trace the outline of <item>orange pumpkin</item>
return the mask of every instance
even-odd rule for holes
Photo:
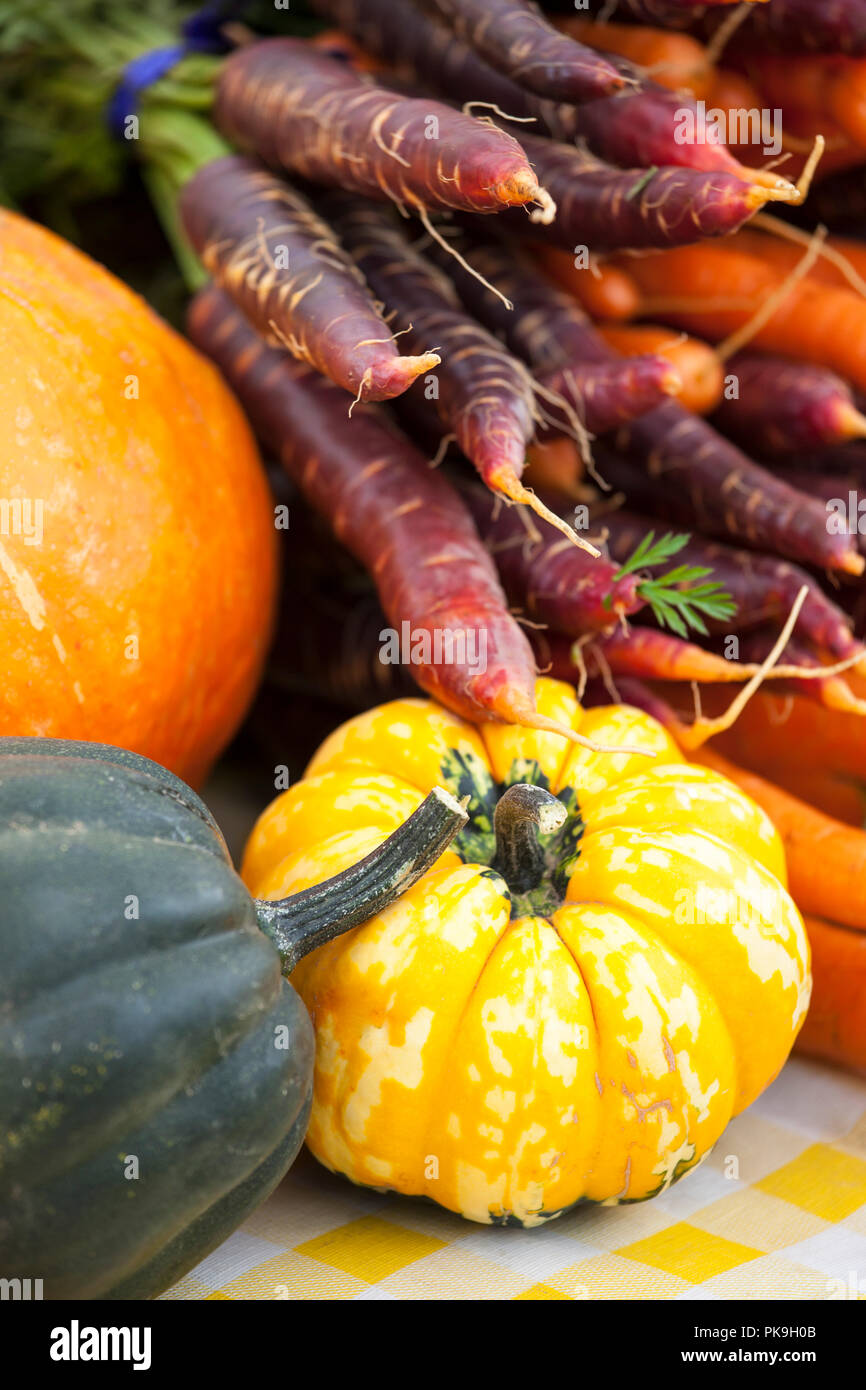
[[[110,273],[55,235],[15,214],[0,210],[0,649],[0,735],[39,735],[113,743],[152,757],[191,783],[199,781],[238,725],[254,690],[269,639],[276,580],[276,541],[270,496],[254,441],[239,407],[213,367]]]

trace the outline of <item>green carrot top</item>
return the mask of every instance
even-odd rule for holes
[[[686,639],[690,628],[705,636],[708,631],[701,615],[714,619],[732,618],[737,608],[729,593],[717,582],[701,582],[713,573],[711,567],[680,565],[660,576],[644,579],[639,586],[639,594],[647,602],[660,625]],[[680,551],[690,539],[689,533],[667,533],[656,540],[654,531],[645,535],[614,577],[615,582],[627,575],[662,564]]]

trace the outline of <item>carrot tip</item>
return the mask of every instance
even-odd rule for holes
[[[524,486],[510,469],[502,469],[495,473],[491,472],[485,475],[485,480],[492,489],[501,493],[509,502],[527,505],[538,515],[561,532],[574,544],[594,557],[599,557],[600,551],[576,532],[566,521],[548,508],[532,490]]]
[[[840,438],[846,440],[866,437],[866,416],[851,403],[846,401],[839,401],[836,412],[836,423]]]
[[[780,186],[770,186],[751,180],[745,195],[745,200],[748,206],[755,209],[762,207],[768,201],[782,201],[796,204],[802,200],[797,189],[794,185],[785,182]]]
[[[842,558],[838,566],[842,572],[854,575],[858,575],[862,574],[866,565],[866,559],[858,553],[852,551],[845,554]]]
[[[556,720],[541,714],[535,709],[533,701],[523,692],[512,686],[501,687],[491,702],[491,707],[504,722],[519,724],[524,727],[557,734],[570,742],[586,747],[595,752],[614,754],[637,754],[650,757],[656,756],[652,751],[634,745],[607,745],[599,744]]]
[[[538,205],[530,214],[530,221],[535,224],[549,225],[555,220],[556,212],[556,204],[550,194],[544,189],[539,187],[538,194],[535,200]]]
[[[433,370],[442,361],[438,353],[432,352],[418,356],[398,356],[389,361],[376,370],[370,369],[370,374],[363,393],[363,400],[386,400],[401,395],[423,373]]]
[[[750,184],[776,190],[784,189],[791,198],[796,194],[796,186],[789,180],[769,170],[754,169],[748,166],[741,165],[740,177]]]
[[[528,167],[496,185],[495,191],[498,199],[509,206],[524,206],[531,203],[538,204],[534,218],[545,223],[553,222],[556,212],[556,205],[550,194],[539,185],[533,172]]]
[[[829,709],[856,715],[861,717],[866,716],[866,700],[858,698],[844,680],[832,679],[826,682],[823,692],[823,701]]]

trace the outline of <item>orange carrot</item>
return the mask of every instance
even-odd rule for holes
[[[625,356],[648,354],[665,357],[675,369],[682,383],[677,399],[684,407],[698,414],[705,414],[716,408],[721,399],[724,383],[724,369],[717,355],[709,345],[696,338],[678,335],[669,328],[647,324],[600,326],[600,334],[616,351]]]
[[[836,236],[827,238],[823,248],[833,253],[833,260],[824,254],[819,254],[807,272],[807,278],[813,281],[839,287],[852,287],[852,278],[858,276],[866,286],[866,242],[852,238]],[[802,260],[805,248],[803,244],[747,226],[732,236],[728,244],[733,248],[758,257],[784,274],[789,274]],[[839,262],[838,256],[844,257],[849,269]]]
[[[782,149],[786,156],[784,166],[786,177],[794,181],[800,176],[818,134],[825,140],[825,149],[814,175],[815,185],[820,184],[832,173],[863,163],[866,153],[863,147],[855,144],[835,121],[825,114],[818,115],[801,110],[789,103],[785,104],[781,136]],[[824,219],[814,216],[811,220],[812,226]],[[758,95],[756,99],[759,106],[764,99]]]
[[[542,492],[553,492],[566,497],[577,497],[579,490],[579,484],[583,475],[584,467],[579,448],[574,440],[564,435],[531,444],[527,451],[525,480],[529,486]]]
[[[759,775],[832,819],[860,829],[866,820],[866,780],[850,767],[843,773],[834,770],[831,757],[828,767],[820,764],[820,752],[813,753],[808,742],[813,728],[822,721],[809,718],[814,714],[825,717],[829,711],[806,699],[764,690],[757,693],[739,715],[733,726],[702,746],[735,762],[740,768]],[[704,716],[722,715],[731,701],[727,687],[704,683],[699,685],[661,681],[644,682],[617,677],[617,688],[625,701],[646,709],[669,728],[674,737],[679,738],[692,719],[697,697]],[[794,714],[791,731],[787,731],[785,714],[803,707],[805,717]],[[865,722],[856,715],[847,720],[852,725]],[[610,702],[610,693],[603,693],[602,703]]]
[[[801,911],[828,918],[841,924],[866,931],[866,833],[833,819],[766,779],[742,769],[706,746],[694,755],[696,760],[727,776],[763,808],[775,825],[784,843],[788,866],[790,891]]]
[[[732,727],[714,741],[714,746],[741,766],[749,768],[840,819],[862,825],[866,801],[866,722],[860,716],[832,711],[805,697],[759,690]],[[848,679],[857,694],[866,693],[866,683],[852,673]],[[712,691],[703,692],[709,701]]]
[[[791,758],[789,749],[787,762],[780,768],[772,770],[766,774],[771,781],[784,789],[791,795],[836,821],[859,830],[863,825],[866,814],[866,787],[843,781],[838,776],[820,771],[800,768],[795,759]]]
[[[794,1050],[859,1071],[866,1070],[866,934],[806,914],[804,919],[812,951],[813,988],[809,1011]]]
[[[554,20],[556,25],[588,46],[616,54],[633,62],[659,85],[674,91],[687,90],[694,98],[704,100],[707,106],[726,110],[759,108],[761,103],[754,85],[741,73],[730,69],[713,67],[705,47],[693,36],[648,26],[599,22],[573,17]]]
[[[697,98],[706,98],[712,84],[713,72],[702,44],[692,36],[647,26],[600,22],[571,16],[552,20],[558,28],[589,47],[623,57],[640,67],[660,85],[673,90],[686,88]]]
[[[703,98],[708,109],[720,109],[729,115],[727,129],[729,133],[728,149],[747,166],[760,166],[766,162],[761,145],[735,139],[740,130],[740,116],[736,113],[758,111],[767,104],[753,83],[742,73],[733,69],[719,68],[712,69],[704,91],[694,94],[699,98]],[[828,141],[844,143],[845,137],[825,120],[816,128],[811,117],[802,115],[796,124],[790,108],[790,102],[786,101],[784,108],[784,122],[779,123],[782,147],[788,156],[783,166],[785,177],[793,180],[801,175],[816,134],[822,134]],[[829,155],[825,152],[815,177],[819,177],[826,171]]]
[[[607,666],[613,674],[640,679],[682,681],[702,681],[725,684],[743,682],[753,673],[754,667],[745,668],[737,662],[727,659],[673,634],[648,627],[632,625],[627,632],[617,629],[586,647],[587,667],[594,674]]]
[[[792,747],[797,749],[797,761],[810,768],[827,770],[866,782],[866,731],[863,720],[857,716],[824,710],[819,706],[798,696],[783,702],[771,692],[763,691],[755,698],[759,701],[760,717],[753,715],[754,725],[751,736],[778,756],[790,758]],[[848,678],[856,694],[866,694],[866,682],[851,671]]]
[[[719,68],[712,70],[709,76],[706,93],[696,92],[697,97],[704,96],[708,107],[720,108],[726,111],[759,109],[761,104],[755,87],[744,75],[731,69]]]
[[[572,253],[552,247],[536,248],[531,248],[535,259],[554,282],[577,297],[588,314],[595,319],[626,320],[634,317],[640,309],[640,292],[626,269],[603,260],[593,267],[577,266]]]
[[[866,148],[866,59],[833,56],[787,54],[782,56],[762,55],[749,63],[750,74],[760,91],[765,105],[784,108],[793,98],[799,110],[813,115],[819,124],[823,116],[835,122],[853,143]]]
[[[866,241],[855,237],[837,236],[829,236],[825,245],[833,252],[843,257],[866,284]],[[818,277],[824,278],[825,282],[841,284],[849,283],[843,268],[834,264],[825,257],[820,257],[814,268]],[[831,273],[835,273],[836,279],[831,281]]]
[[[786,274],[757,256],[738,250],[734,244],[705,242],[698,245],[674,248],[657,254],[630,258],[625,266],[645,295],[644,312],[715,342],[745,327],[760,308],[765,308],[775,293],[785,294],[764,323],[756,323],[748,341],[755,347],[830,368],[866,390],[866,300],[852,289],[820,284],[805,278],[785,284]]]
[[[790,793],[836,820],[859,829],[863,826],[866,815],[866,787],[844,782],[837,777],[819,772],[799,771],[792,767],[790,783],[786,788]]]

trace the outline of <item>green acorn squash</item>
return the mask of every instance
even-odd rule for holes
[[[202,801],[176,777],[143,757],[102,745],[42,739],[0,740],[0,1277],[42,1279],[45,1298],[147,1299],[170,1286],[225,1238],[280,1181],[302,1142],[310,1106],[314,1049],[311,1020],[285,975],[302,955],[387,905],[435,860],[467,817],[447,792],[427,800],[396,834],[346,873],[279,903],[256,903],[234,871],[218,826]]]

